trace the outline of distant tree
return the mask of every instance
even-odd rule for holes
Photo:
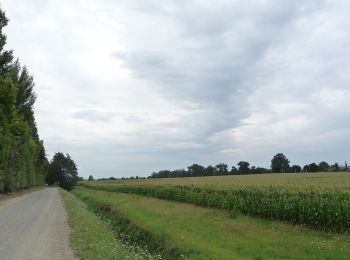
[[[290,171],[296,173],[300,173],[302,170],[301,166],[297,165],[293,165],[290,169]]]
[[[230,172],[231,175],[235,175],[238,174],[238,171],[237,167],[233,166],[232,165]]]
[[[251,165],[250,172],[252,174],[256,174],[257,173],[257,169],[256,171],[257,167],[253,165],[252,167]]]
[[[348,170],[348,166],[346,160],[344,166],[344,171],[347,171]]]
[[[291,169],[289,169],[289,165],[290,161],[287,158],[283,153],[279,153],[275,155],[271,161],[271,166],[272,172],[278,173],[282,173],[287,172]]]
[[[326,172],[328,171],[330,167],[328,163],[324,161],[320,162],[318,166],[318,170],[321,172]]]
[[[253,174],[259,174],[268,173],[269,171],[268,169],[261,167],[252,166],[250,170],[250,173]]]
[[[157,173],[155,172],[151,175],[153,175],[153,178],[169,178],[170,176],[170,171],[168,170],[162,170]]]
[[[61,152],[57,152],[54,156],[50,163],[48,173],[46,180],[49,185],[54,185],[52,184],[58,183],[60,187],[61,187],[67,190],[72,190],[78,181],[78,174],[77,167],[75,163],[72,159],[68,153],[66,156]]]
[[[317,164],[316,163],[312,163],[304,166],[304,171],[307,172],[318,172],[319,170],[319,168]]]
[[[187,172],[183,169],[177,169],[175,170],[170,172],[170,177],[174,178],[181,177],[185,177],[187,176]]]
[[[204,174],[205,168],[202,166],[197,164],[193,164],[193,165],[188,167],[188,170],[189,176],[194,177],[199,176],[203,176]]]
[[[209,166],[205,168],[205,176],[212,176],[216,175],[216,170],[213,166],[209,165]]]
[[[335,171],[335,172],[339,172],[339,167],[338,163],[335,163],[334,167]]]
[[[89,175],[88,180],[89,181],[94,181],[94,179],[93,175]]]
[[[215,168],[217,175],[228,175],[228,165],[223,163],[221,163],[217,165],[216,164]]]
[[[239,174],[248,174],[250,171],[249,165],[250,165],[249,163],[244,161],[240,161],[237,165],[240,167],[238,168]]]

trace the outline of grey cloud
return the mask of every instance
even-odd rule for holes
[[[87,120],[93,122],[99,122],[97,121],[106,122],[111,122],[112,119],[115,115],[115,113],[108,112],[104,112],[98,111],[94,109],[88,109],[84,110],[81,110],[73,113],[72,116],[73,118]]]
[[[37,113],[39,130],[51,154],[57,150],[71,153],[78,163],[84,175],[109,176],[145,175],[163,168],[182,168],[192,163],[211,164],[222,162],[234,164],[239,160],[249,160],[252,164],[268,166],[269,161],[275,152],[285,152],[294,163],[322,160],[344,160],[350,129],[347,113],[349,109],[349,62],[348,1],[311,0],[307,1],[235,1],[230,0],[206,1],[131,1],[127,0],[117,1],[32,1],[4,0],[2,6],[7,9],[11,20],[7,33],[14,50],[35,76],[38,94]]]
[[[261,5],[249,2],[243,4],[238,2],[211,5],[207,6],[198,4],[194,2],[187,2],[185,7],[181,4],[173,6],[167,9],[161,8],[159,12],[165,20],[172,20],[172,27],[167,35],[154,35],[154,37],[167,37],[178,40],[167,46],[146,44],[147,50],[130,49],[125,52],[115,52],[114,57],[123,61],[124,66],[132,72],[134,76],[154,82],[156,87],[164,95],[173,99],[180,103],[185,100],[197,103],[204,113],[197,114],[198,118],[189,119],[194,123],[189,126],[186,118],[180,123],[188,127],[188,131],[197,133],[198,142],[206,142],[210,136],[222,130],[238,126],[241,120],[247,116],[248,111],[245,106],[248,94],[254,87],[255,64],[261,60],[266,52],[279,38],[286,28],[300,13],[300,7],[298,3],[288,4],[273,4]]]

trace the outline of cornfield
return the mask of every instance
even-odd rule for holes
[[[265,219],[276,220],[315,228],[321,230],[335,232],[349,232],[350,228],[350,189],[312,187],[303,188],[297,187],[273,186],[256,186],[234,187],[222,190],[208,187],[185,185],[163,186],[155,186],[149,185],[145,186],[137,185],[128,185],[88,183],[85,182],[80,185],[93,189],[107,191],[138,194],[139,195],[183,202],[194,204],[199,206],[223,209]]]

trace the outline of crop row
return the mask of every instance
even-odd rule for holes
[[[312,188],[307,189],[280,187],[282,186],[256,187],[239,187],[228,190],[220,190],[203,187],[185,186],[149,186],[127,185],[111,185],[91,184],[83,183],[82,185],[92,189],[125,193],[131,193],[146,196],[183,202],[194,204],[199,206],[216,208],[239,212],[248,215],[273,220],[277,220],[295,224],[304,225],[322,230],[334,232],[350,232],[350,194],[349,190]]]

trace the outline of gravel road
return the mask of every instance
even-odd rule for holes
[[[69,230],[64,205],[57,188],[47,188],[19,197],[11,199],[0,205],[0,259],[14,260],[65,259],[75,259],[73,253],[69,247]]]

